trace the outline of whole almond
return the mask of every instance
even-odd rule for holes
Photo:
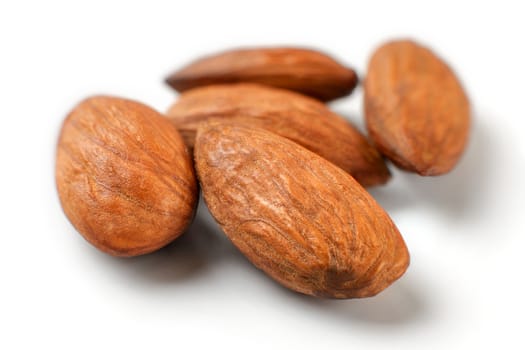
[[[196,179],[189,154],[180,135],[172,123],[150,108],[137,102],[113,97],[98,96],[87,99],[74,108],[63,123],[57,147],[56,164],[56,183],[61,204],[67,217],[85,239],[104,252],[117,256],[133,256],[151,252],[171,242],[182,233],[192,220],[198,199]]]
[[[314,50],[295,48],[253,48],[232,50],[204,57],[193,62],[169,76],[165,81],[179,92],[201,86],[224,83],[253,82],[296,91],[324,101],[332,100],[350,94],[356,85],[358,80],[355,71],[346,67],[327,55]]]
[[[390,178],[390,173],[379,153],[359,131],[348,122],[328,109],[325,105],[314,99],[291,91],[254,84],[228,84],[198,88],[182,93],[179,99],[167,112],[168,116],[175,124],[185,139],[188,146],[193,148],[196,130],[201,123],[212,120],[226,120],[250,126],[260,127],[292,140],[332,162],[349,173],[364,186],[383,184]]]
[[[295,291],[314,296],[341,298],[366,297],[375,295],[401,276],[409,264],[409,255],[401,235],[387,214],[363,188],[348,174],[331,163],[291,141],[264,130],[233,124],[208,123],[199,127],[195,147],[195,164],[202,188],[202,193],[211,213],[229,238],[251,262],[281,284]]]
[[[428,49],[412,41],[404,40],[390,42],[380,47],[372,56],[369,63],[365,86],[365,111],[367,127],[372,138],[381,152],[391,159],[395,164],[404,169],[424,175],[439,175],[449,172],[457,163],[467,143],[470,120],[470,109],[468,99],[460,83],[453,72],[444,62]]]

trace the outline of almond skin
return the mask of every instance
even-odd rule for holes
[[[84,238],[100,250],[115,256],[136,256],[154,251],[171,242],[185,230],[193,218],[198,198],[198,189],[191,159],[181,137],[173,124],[152,109],[140,103],[115,97],[97,96],[85,100],[75,107],[63,123],[57,146],[56,163],[56,184],[61,204],[67,217]]]
[[[370,136],[380,150],[398,166],[403,169],[427,176],[444,174],[450,171],[457,163],[467,143],[470,121],[470,108],[468,99],[459,81],[452,70],[430,50],[412,41],[404,40],[390,42],[377,49],[370,59],[365,86],[365,113],[367,126]]]
[[[199,127],[195,147],[195,163],[204,198],[211,213],[234,244],[252,263],[278,282],[295,291],[314,296],[336,298],[353,298],[373,296],[399,278],[405,271],[409,263],[409,255],[403,239],[387,214],[363,188],[348,174],[323,158],[288,140],[265,130],[227,123],[208,123]]]
[[[196,131],[199,125],[204,122],[214,120],[234,121],[243,125],[260,127],[289,139],[332,162],[349,173],[364,186],[369,186],[383,184],[389,180],[390,173],[382,157],[375,147],[351,124],[330,110],[322,103],[312,98],[291,91],[254,84],[244,84],[218,85],[198,88],[182,93],[178,101],[166,113],[182,134],[188,147],[193,148]]]
[[[201,86],[224,83],[251,82],[287,89],[311,96],[322,101],[328,101],[351,94],[358,81],[355,71],[344,66],[325,54],[313,50],[297,48],[254,48],[231,50],[204,57],[193,62],[169,76],[166,81],[171,87],[180,92]]]

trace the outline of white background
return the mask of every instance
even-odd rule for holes
[[[2,1],[0,8],[0,150],[1,154],[0,343],[1,349],[162,349],[166,348],[409,349],[523,348],[525,226],[524,221],[525,138],[524,133],[525,55],[523,9],[500,0],[488,3],[449,1],[328,2],[242,1],[200,3],[196,1],[148,1],[140,5],[92,0],[84,3],[69,1]],[[175,243],[152,255],[131,259],[113,258],[95,250],[78,235],[61,212],[54,186],[54,148],[61,120],[78,101],[91,94],[107,93],[137,99],[163,112],[177,96],[161,82],[169,72],[199,55],[234,46],[281,44],[311,46],[327,51],[363,75],[370,52],[383,41],[395,37],[412,37],[429,45],[452,65],[464,83],[474,107],[474,124],[469,148],[456,170],[440,178],[422,178],[397,171],[388,186],[371,191],[400,227],[411,253],[411,265],[403,278],[375,298],[339,301],[315,299],[287,291],[250,265],[219,231],[202,206],[191,231]],[[360,89],[350,97],[331,104],[334,109],[361,126],[362,93]]]

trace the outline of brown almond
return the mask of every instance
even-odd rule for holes
[[[409,265],[409,255],[403,239],[387,214],[364,189],[348,174],[323,158],[288,140],[265,130],[233,124],[208,123],[199,127],[195,147],[195,163],[204,198],[212,214],[228,237],[252,263],[281,284],[295,291],[313,296],[341,298],[367,297],[377,294],[401,276]]]
[[[365,86],[365,111],[367,126],[371,137],[381,152],[393,161],[400,168],[423,175],[439,175],[449,172],[457,163],[466,145],[469,131],[470,117],[470,108],[468,99],[460,83],[451,69],[430,50],[412,41],[403,40],[390,42],[377,49],[370,59]]]
[[[56,164],[56,183],[61,204],[67,217],[85,239],[104,252],[117,256],[132,256],[149,253],[171,242],[182,233],[192,220],[198,199],[196,179],[189,154],[176,128],[157,112],[140,103],[119,98],[99,96],[86,99],[74,108],[63,123],[57,147]]]
[[[227,84],[198,88],[182,93],[179,99],[167,112],[168,116],[175,124],[185,139],[188,146],[193,149],[196,130],[201,123],[212,120],[223,120],[234,121],[243,125],[260,127],[292,140],[332,162],[349,173],[364,186],[383,184],[390,178],[390,173],[381,155],[359,131],[348,122],[328,109],[325,105],[314,99],[291,91],[254,84]]]
[[[356,85],[358,81],[355,71],[346,67],[327,55],[314,50],[295,48],[252,48],[227,51],[204,57],[193,62],[169,76],[166,81],[171,87],[180,92],[200,86],[225,83],[252,82],[296,91],[313,97],[323,101],[329,101],[350,94]]]

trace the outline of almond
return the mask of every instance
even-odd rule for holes
[[[367,127],[372,138],[381,152],[401,168],[423,175],[439,175],[449,172],[457,163],[466,145],[469,131],[470,117],[469,101],[460,83],[451,69],[430,50],[412,41],[404,40],[390,42],[380,47],[372,56],[369,63],[365,86],[365,111]]]
[[[401,276],[409,265],[409,255],[404,242],[395,225],[386,213],[364,189],[348,174],[323,158],[288,140],[265,130],[234,124],[207,123],[199,128],[195,145],[195,163],[204,198],[212,214],[231,241],[252,263],[278,282],[295,291],[314,296],[340,298],[366,297],[375,295]]]
[[[98,96],[87,99],[74,108],[63,123],[57,147],[56,164],[56,183],[61,204],[67,217],[85,239],[104,252],[117,256],[133,256],[151,252],[169,243],[181,234],[192,220],[198,199],[196,179],[189,154],[180,135],[172,123],[150,108],[137,102],[113,97]]]
[[[332,58],[318,51],[296,48],[252,48],[227,51],[202,58],[193,62],[169,76],[165,81],[171,86],[180,92],[200,86],[224,83],[249,82],[262,84],[296,91],[324,101],[332,100],[350,94],[356,85],[358,80],[355,71],[345,67]]]
[[[223,120],[234,121],[243,125],[260,127],[296,142],[332,162],[349,173],[364,186],[383,184],[390,178],[390,173],[381,155],[356,128],[315,99],[291,91],[252,84],[228,84],[198,88],[182,93],[179,99],[167,112],[168,116],[175,124],[185,139],[188,146],[193,148],[196,130],[201,123],[212,120]]]

